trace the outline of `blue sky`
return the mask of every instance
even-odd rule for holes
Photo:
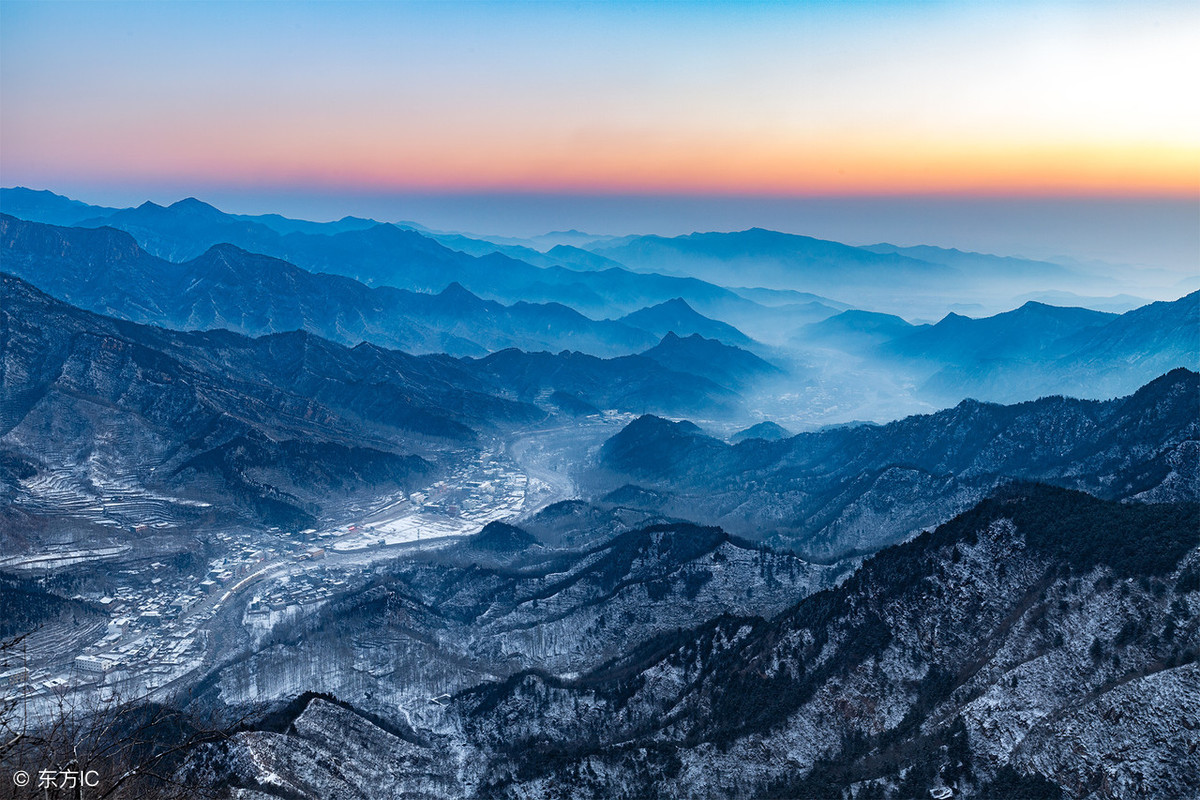
[[[735,198],[759,198],[779,209],[795,198],[913,197],[1111,199],[1186,208],[1200,190],[1200,106],[1191,99],[1200,64],[1200,5],[1193,3],[1000,2],[746,3],[29,2],[6,0],[0,8],[0,183],[52,189],[110,205],[196,194],[251,208],[278,197],[324,214],[382,213],[414,198],[521,196],[687,198],[713,209]],[[538,203],[528,200],[523,224],[537,226]],[[1176,231],[1173,248],[1185,252],[1191,233]]]

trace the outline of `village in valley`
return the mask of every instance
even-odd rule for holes
[[[62,704],[84,705],[164,695],[198,669],[212,667],[244,644],[257,644],[278,626],[314,614],[332,599],[366,583],[377,565],[415,551],[442,547],[481,530],[488,522],[513,518],[526,510],[530,498],[550,494],[550,487],[523,471],[497,447],[473,453],[445,476],[419,491],[400,492],[365,503],[355,501],[338,510],[338,523],[295,531],[241,527],[207,532],[208,549],[216,553],[201,569],[179,569],[180,553],[149,560],[128,546],[69,550],[5,559],[3,569],[34,581],[50,579],[57,570],[86,571],[90,565],[106,572],[112,591],[79,592],[72,599],[88,610],[69,625],[55,624],[33,632],[4,653],[0,687],[18,698],[30,718],[51,714]],[[156,534],[170,526],[157,519]]]

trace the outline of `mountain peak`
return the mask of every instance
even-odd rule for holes
[[[697,313],[682,297],[676,297],[659,304],[659,308]]]
[[[454,280],[444,288],[438,295],[449,298],[458,297],[464,297],[468,296],[473,298],[476,296],[458,282]]]
[[[213,257],[236,255],[252,255],[245,250],[231,243],[225,242],[214,244],[207,249],[202,257],[206,256]]]
[[[658,344],[641,354],[672,370],[706,377],[718,384],[731,388],[752,377],[781,374],[781,370],[763,359],[744,349],[695,333],[682,337],[672,330],[667,332]]]
[[[461,310],[468,308],[482,308],[488,303],[470,291],[458,282],[454,281],[447,285],[437,296],[439,300],[446,302]]]
[[[224,219],[226,215],[217,208],[194,197],[189,197],[178,201],[167,207],[168,211],[184,214],[194,217],[203,217]]]
[[[735,434],[730,440],[734,444],[744,441],[755,439],[770,441],[777,441],[790,438],[792,433],[778,424],[771,421],[766,420]]]
[[[514,553],[526,550],[539,544],[538,538],[523,529],[500,521],[491,521],[483,529],[468,540],[469,545],[476,550],[499,553]]]
[[[681,297],[677,297],[633,312],[621,318],[622,322],[648,331],[660,336],[670,332],[686,336],[699,333],[702,337],[718,340],[725,343],[737,345],[750,344],[750,338],[733,326],[719,320],[706,317],[698,312]]]
[[[714,349],[722,348],[737,349],[731,345],[726,345],[718,340],[714,339],[709,339],[698,333],[692,333],[685,336],[681,336],[672,330],[666,333],[659,342],[659,346],[675,344],[688,343],[695,345],[708,345]]]

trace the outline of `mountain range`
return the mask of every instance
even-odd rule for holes
[[[895,286],[917,281],[953,282],[962,275],[957,269],[892,253],[880,253],[811,237],[753,228],[745,231],[725,233],[695,233],[672,238],[657,236],[635,236],[591,246],[592,251],[636,269],[694,276],[726,285],[742,285],[746,274],[752,274],[765,285],[776,288],[819,289],[882,280]]]
[[[634,327],[649,331],[659,336],[664,336],[671,333],[681,336],[699,335],[704,338],[717,340],[726,344],[742,347],[752,344],[752,340],[736,328],[718,320],[714,320],[697,313],[683,298],[676,298],[660,304],[633,312],[621,318],[620,321]]]
[[[151,797],[172,791],[243,800],[356,798],[819,798],[823,800],[1192,797],[1200,787],[1200,291],[1169,302],[1134,303],[1079,264],[1069,266],[932,247],[854,246],[766,230],[616,238],[566,230],[520,240],[348,216],[330,223],[226,213],[196,199],[113,210],[27,189],[2,189],[0,203],[0,685],[19,690],[0,704],[0,771],[101,766],[108,797]],[[1080,291],[1100,310],[1042,303]]]
[[[630,641],[640,641],[728,613],[773,615],[800,597],[834,584],[848,567],[812,565],[788,553],[775,553],[717,530],[674,521],[637,526],[577,549],[555,548],[520,528],[498,523],[450,547],[390,565],[374,580],[341,598],[306,626],[305,634],[295,653],[268,648],[219,672],[219,688],[225,703],[288,701],[298,690],[294,672],[274,666],[284,655],[289,663],[304,664],[305,690],[362,699],[373,712],[393,717],[395,707],[427,705],[431,683],[447,694],[530,670],[551,674],[592,670],[624,651]],[[356,662],[368,666],[365,672],[346,666]],[[335,640],[349,643],[349,649],[330,645]]]
[[[1200,498],[1200,415],[1200,375],[1178,368],[1127,397],[1103,402],[1051,397],[1010,406],[964,401],[952,409],[878,426],[864,425],[802,434],[776,442],[752,439],[732,445],[706,435],[694,425],[644,415],[605,443],[590,485],[597,496],[629,483],[651,490],[633,505],[724,527],[741,534],[785,543],[822,559],[876,549],[964,510],[999,485],[1011,479],[1050,481],[1112,499],[1192,500]]]
[[[191,520],[221,497],[244,518],[264,524],[309,525],[330,492],[408,488],[433,477],[441,449],[476,442],[478,434],[543,421],[549,412],[598,413],[602,410],[669,413],[740,413],[739,389],[773,367],[747,352],[696,336],[672,343],[671,336],[644,354],[605,360],[575,352],[531,353],[508,349],[478,360],[435,355],[415,356],[365,343],[350,348],[301,330],[251,338],[227,331],[179,332],[104,317],[57,301],[20,279],[1,273],[3,306],[0,310],[0,478],[12,507],[53,511],[54,505],[102,496],[107,485],[149,497],[163,520]],[[709,355],[715,349],[723,358],[688,356],[690,350]],[[664,366],[665,353],[679,362],[674,369]]]
[[[966,274],[979,278],[1002,281],[1017,278],[1027,279],[1032,278],[1057,284],[1078,275],[1065,266],[1047,261],[993,255],[925,245],[905,247],[883,243],[860,248],[880,254],[893,254],[954,268]]]
[[[448,792],[491,797],[734,796],[810,797],[962,795],[992,797],[1185,796],[1200,762],[1189,733],[1196,728],[1200,550],[1195,542],[1200,506],[1121,504],[1041,485],[1008,486],[947,524],[870,558],[852,577],[767,616],[723,614],[701,624],[663,633],[580,675],[528,669],[454,693],[432,708],[361,690],[328,666],[318,672],[338,681],[340,692],[302,694],[271,720],[193,754],[189,774],[202,783],[233,773],[239,786],[308,798],[349,795],[356,785],[382,785],[399,796]],[[387,662],[391,651],[366,648],[415,622],[416,599],[395,590],[386,604],[381,594],[366,618],[374,625],[372,637],[353,636],[360,666]],[[613,545],[645,547],[674,527],[618,536]],[[694,530],[690,538],[705,552],[723,537]],[[360,755],[335,770],[333,757],[351,745]],[[705,558],[703,570],[716,573],[728,562]],[[647,591],[649,585],[630,581],[628,591]],[[371,684],[402,685],[404,675]],[[483,612],[473,598],[462,609]],[[223,692],[240,684],[226,677]]]
[[[682,296],[705,311],[731,311],[749,315],[761,307],[726,289],[697,279],[633,272],[616,263],[597,271],[603,264],[594,255],[561,250],[571,258],[543,260],[538,267],[505,253],[530,255],[524,249],[487,244],[471,245],[475,240],[460,236],[442,237],[452,246],[443,246],[429,231],[406,224],[392,224],[349,218],[337,223],[308,223],[276,216],[250,217],[227,214],[192,197],[163,207],[149,201],[135,208],[115,210],[92,207],[96,214],[73,220],[72,214],[61,212],[49,219],[43,206],[75,208],[67,198],[47,199],[23,189],[5,189],[0,205],[9,215],[39,223],[70,219],[73,226],[110,227],[129,232],[144,250],[167,261],[185,261],[198,257],[215,245],[231,244],[249,252],[276,257],[308,270],[350,277],[369,286],[388,286],[427,293],[439,292],[456,281],[482,297],[508,303],[521,301],[562,303],[587,313],[611,314],[615,310],[631,311]],[[567,269],[561,263],[582,260],[589,262],[584,270]],[[454,244],[472,252],[453,249]]]
[[[1010,313],[979,320],[951,319],[885,344],[882,350],[902,356],[931,359],[944,365],[924,382],[924,390],[934,398],[960,397],[964,394],[991,400],[1008,401],[1054,392],[1085,398],[1106,398],[1133,391],[1138,385],[1176,367],[1200,370],[1200,290],[1174,301],[1154,303],[1117,315],[1029,303]]]
[[[228,332],[180,333],[114,320],[68,306],[2,273],[3,302],[0,312],[0,445],[10,466],[3,493],[13,506],[51,514],[116,493],[150,505],[165,524],[222,516],[218,508],[258,524],[308,527],[330,494],[410,488],[436,474],[439,448],[473,442],[479,429],[538,421],[545,413],[532,406],[497,397],[492,387],[446,356],[416,357],[366,344],[350,349],[299,331],[252,339]],[[112,504],[103,517],[122,524],[121,504]],[[145,510],[135,502],[131,515]]]
[[[528,349],[562,349],[568,345],[602,354],[629,353],[654,345],[655,336],[619,322],[592,320],[563,305],[519,302],[509,306],[481,299],[454,282],[435,296],[384,286],[371,288],[348,278],[307,271],[280,259],[250,253],[228,244],[215,245],[196,258],[178,264],[145,253],[128,234],[112,229],[64,228],[31,223],[0,216],[0,242],[5,258],[5,269],[57,297],[90,310],[135,321],[184,329],[223,328],[251,335],[302,329],[348,345],[364,341],[410,351],[476,355],[516,345]]]
[[[852,309],[800,328],[790,342],[801,350],[836,350],[885,374],[906,376],[930,402],[941,405],[967,397],[1000,402],[1016,402],[1050,394],[1100,399],[1127,393],[1175,367],[1200,370],[1200,291],[1173,301],[1156,302],[1119,314],[1029,302],[1012,311],[976,318],[951,313],[933,325],[913,325],[896,316]]]

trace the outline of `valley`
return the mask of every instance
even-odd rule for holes
[[[1200,3],[864,1],[860,2],[331,0],[0,0],[0,800],[1200,800],[1200,105]]]
[[[0,227],[0,680],[5,769],[29,769],[40,759],[91,765],[117,797],[321,798],[410,797],[811,797],[826,798],[1178,796],[1196,771],[1194,688],[1200,629],[1200,292],[1112,308],[1099,275],[1084,281],[1063,265],[933,248],[858,247],[758,229],[725,234],[501,242],[364,219],[329,223],[227,214],[197,200],[119,210],[80,207],[7,189]],[[1036,287],[1096,301],[1087,308],[1016,299]],[[1000,311],[970,316],[949,309],[948,298],[990,297]],[[1132,728],[1150,726],[1155,741],[1131,750]],[[870,274],[891,289],[858,290]]]
[[[30,688],[21,694],[22,710],[33,721],[53,716],[63,706],[86,708],[120,698],[165,699],[197,674],[243,654],[247,639],[255,645],[280,625],[309,617],[368,583],[376,566],[447,546],[479,533],[491,522],[518,520],[576,495],[568,467],[589,447],[594,449],[626,420],[616,415],[585,424],[528,430],[461,459],[454,470],[421,491],[356,500],[331,508],[322,527],[295,531],[241,527],[205,531],[205,550],[218,554],[189,574],[154,559],[178,559],[183,555],[170,540],[173,526],[153,516],[154,508],[114,492],[132,485],[88,483],[100,495],[71,502],[72,493],[53,477],[26,481],[21,487],[38,500],[25,506],[32,513],[57,511],[94,524],[138,532],[153,530],[164,539],[159,550],[148,544],[92,549],[54,549],[34,555],[4,557],[0,569],[31,582],[68,569],[81,584],[97,573],[155,575],[135,587],[120,587],[111,596],[97,591],[71,597],[101,612],[87,629],[66,639],[40,631],[24,643],[15,667]],[[106,628],[98,622],[100,614],[110,617]]]

